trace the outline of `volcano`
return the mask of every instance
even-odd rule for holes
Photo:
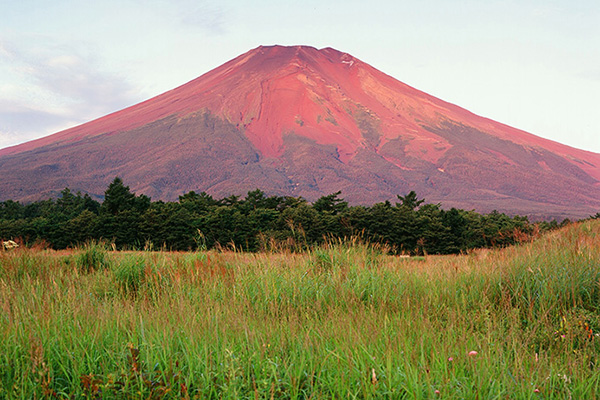
[[[337,191],[352,204],[370,204],[395,198],[413,190],[430,202],[484,212],[494,210],[540,218],[579,218],[600,212],[600,154],[580,150],[550,141],[477,115],[408,86],[348,54],[331,48],[260,46],[175,89],[128,108],[44,138],[0,150],[0,199],[28,201],[55,196],[66,187],[100,198],[108,185],[117,175],[138,194],[143,193],[155,199],[174,200],[187,191],[205,191],[216,196],[242,195],[258,187],[270,195],[301,196],[311,201]]]

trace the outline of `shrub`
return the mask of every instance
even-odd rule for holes
[[[144,258],[140,256],[136,257],[129,257],[125,258],[114,267],[114,274],[115,278],[121,290],[128,294],[136,294],[145,281],[145,275],[146,263]]]
[[[87,273],[98,270],[106,269],[110,266],[110,262],[107,256],[106,244],[99,242],[91,241],[86,243],[82,250],[75,256],[75,263],[79,271]]]

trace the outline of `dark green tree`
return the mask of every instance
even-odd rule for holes
[[[129,187],[125,186],[121,178],[116,177],[110,184],[105,192],[104,200],[100,208],[101,213],[107,213],[112,215],[116,215],[120,212],[133,209],[135,205],[135,194],[131,192]]]
[[[144,195],[138,196],[131,192],[128,186],[125,186],[121,178],[117,177],[111,183],[105,193],[105,198],[100,208],[100,212],[98,222],[96,226],[95,236],[109,240],[113,240],[116,245],[120,248],[124,247],[141,248],[145,242],[140,226],[144,212],[148,209],[151,203],[150,198]]]
[[[417,195],[415,191],[410,191],[406,196],[402,196],[398,195],[397,196],[400,201],[399,206],[404,207],[410,210],[416,210],[420,205],[424,203],[424,199],[419,200]]]
[[[346,210],[348,207],[348,203],[342,199],[338,197],[341,193],[341,191],[319,198],[313,205],[313,207],[317,212],[324,213],[329,213],[335,215],[341,212]]]

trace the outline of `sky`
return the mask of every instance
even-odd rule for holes
[[[480,115],[555,141],[579,148],[600,153],[600,4],[595,0],[455,0],[375,0],[229,1],[177,0],[0,0],[0,148],[48,135],[135,104],[183,84],[259,45],[310,45],[318,48],[329,47],[348,53],[407,84]]]

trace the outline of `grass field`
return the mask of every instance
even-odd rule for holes
[[[391,256],[376,248],[358,243],[333,243],[302,254],[251,254],[228,252],[171,253],[167,252],[112,252],[97,244],[70,251],[23,249],[0,253],[0,398],[17,399],[47,398],[318,399],[436,399],[592,399],[600,397],[600,222],[587,221],[544,236],[535,242],[501,250],[483,250],[462,256],[432,256],[408,259]]]

